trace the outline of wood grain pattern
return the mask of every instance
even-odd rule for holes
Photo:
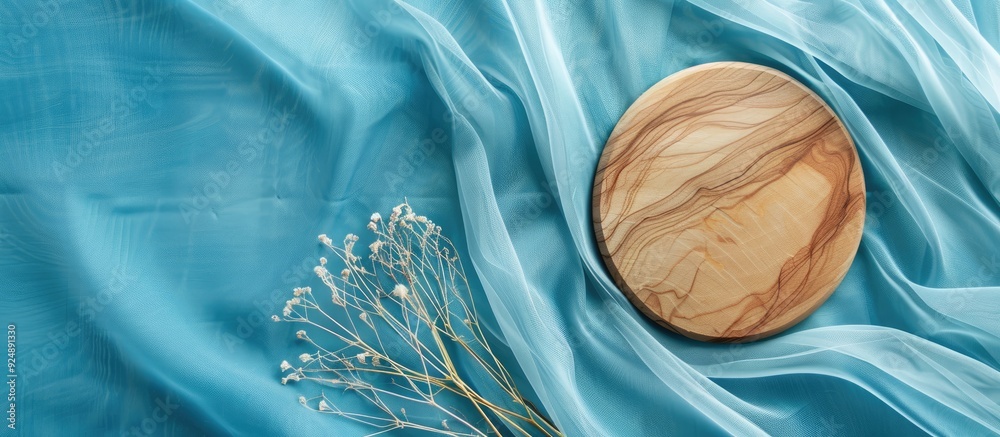
[[[860,242],[865,212],[865,189],[859,158],[850,136],[832,110],[809,89],[783,73],[757,65],[730,62],[700,65],[668,77],[643,94],[624,114],[609,139],[599,165],[594,188],[594,222],[600,250],[617,285],[642,312],[665,327],[689,337],[706,341],[748,341],[776,334],[802,320],[826,300],[846,274]]]

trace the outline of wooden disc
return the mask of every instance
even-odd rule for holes
[[[748,341],[776,334],[805,318],[827,299],[844,277],[858,248],[864,223],[865,189],[859,158],[848,132],[824,101],[799,82],[774,69],[751,64],[728,62],[691,67],[668,77],[648,90],[627,110],[612,133],[601,158],[595,180],[594,218],[598,244],[613,278],[635,306],[658,323],[686,336],[703,341]]]

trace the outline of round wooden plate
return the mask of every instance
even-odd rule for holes
[[[858,154],[846,129],[822,99],[794,79],[776,70],[754,64],[723,62],[689,68],[666,78],[644,93],[625,113],[611,135],[599,164],[594,187],[594,222],[600,250],[615,281],[636,307],[665,327],[697,340],[731,342],[748,341],[773,335],[801,321],[826,300],[846,274],[860,243],[865,213],[865,188]]]

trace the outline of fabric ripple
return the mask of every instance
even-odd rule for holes
[[[1000,433],[1000,169],[1000,7],[990,2],[893,0],[824,2],[719,0],[379,1],[303,1],[280,4],[251,0],[71,2],[67,0],[13,1],[0,21],[0,88],[0,282],[3,322],[16,324],[18,340],[17,427],[23,435],[364,435],[371,429],[299,407],[296,398],[320,388],[279,384],[279,361],[303,352],[288,324],[265,323],[295,286],[309,284],[321,251],[313,235],[359,232],[373,211],[386,211],[404,199],[443,226],[464,250],[487,325],[520,384],[568,435],[879,435],[890,434],[991,435]],[[843,119],[860,151],[868,192],[867,227],[857,256],[843,284],[815,314],[782,335],[746,345],[703,344],[672,335],[640,315],[614,286],[597,252],[591,225],[591,184],[602,147],[621,114],[642,92],[665,76],[690,66],[722,59],[758,63],[787,72],[820,94]]]

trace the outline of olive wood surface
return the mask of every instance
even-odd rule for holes
[[[645,92],[625,113],[613,131],[600,160],[594,184],[593,207],[597,243],[616,284],[642,313],[669,329],[697,340],[729,342],[749,341],[773,335],[798,323],[822,304],[843,279],[857,251],[864,223],[865,189],[858,153],[845,127],[823,100],[802,84],[777,70],[753,64],[726,62],[696,66],[671,75]]]

